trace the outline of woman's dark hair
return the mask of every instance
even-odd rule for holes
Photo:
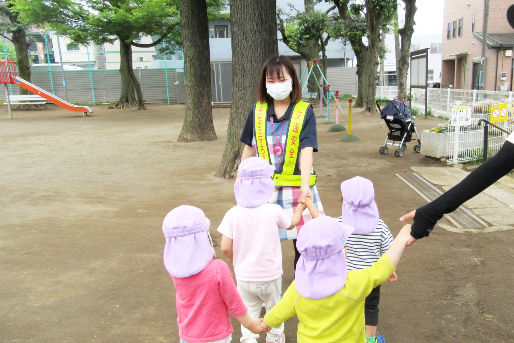
[[[302,96],[300,85],[296,71],[291,61],[286,56],[276,56],[267,60],[264,64],[261,71],[257,97],[257,101],[270,103],[273,102],[273,98],[267,93],[266,86],[266,80],[268,76],[276,75],[281,76],[282,74],[282,68],[285,68],[291,77],[292,81],[292,90],[290,94],[290,98],[291,102],[297,102],[301,100]]]

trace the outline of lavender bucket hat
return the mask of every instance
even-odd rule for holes
[[[202,210],[196,207],[187,205],[182,205],[170,211],[164,218],[162,228],[166,241],[164,249],[163,258],[165,267],[171,276],[182,278],[188,277],[196,274],[203,270],[212,259],[214,255],[214,250],[211,244],[208,233],[210,222]]]
[[[354,228],[339,223],[336,219],[326,216],[320,216],[306,223],[298,235],[297,242],[297,247],[301,255],[296,266],[295,277],[295,285],[296,289],[301,296],[312,299],[320,299],[328,297],[340,291],[345,285],[347,273],[345,254],[343,249],[349,236],[353,233]]]
[[[271,178],[274,173],[274,167],[269,164],[265,159],[258,157],[250,157],[239,164],[238,177],[234,184],[234,192],[237,204],[243,207],[252,208],[260,206],[268,202],[271,198],[274,192],[275,186],[273,181]]]
[[[362,235],[371,233],[376,229],[379,219],[379,213],[378,208],[374,200],[374,192],[373,183],[369,180],[359,176],[341,182],[341,191],[343,199],[342,210],[342,223],[351,226],[355,228],[354,234]]]

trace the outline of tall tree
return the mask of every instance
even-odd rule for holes
[[[304,0],[305,12],[299,12],[293,16],[286,16],[282,10],[277,10],[277,27],[282,36],[281,40],[292,50],[299,54],[308,62],[319,58],[320,54],[322,55],[321,64],[324,74],[326,75],[327,67],[326,46],[331,38],[330,32],[330,28],[333,24],[331,18],[328,14],[335,8],[332,7],[325,11],[317,11],[314,7],[315,0]],[[308,89],[311,93],[317,91],[318,87],[314,78],[309,78]]]
[[[391,22],[396,11],[397,4],[396,0],[365,0],[364,3],[355,3],[349,0],[333,0],[336,7],[342,20],[344,29],[341,33],[343,37],[346,37],[352,46],[357,59],[358,89],[358,96],[356,102],[356,106],[364,107],[367,112],[376,113],[375,99],[377,75],[378,59],[380,51],[380,34],[383,27]],[[367,40],[365,45],[364,38]]]
[[[46,25],[59,33],[69,36],[75,43],[87,45],[92,42],[96,44],[112,43],[118,39],[120,46],[120,63],[121,91],[120,98],[116,106],[120,108],[130,107],[145,108],[142,90],[133,70],[132,59],[132,47],[150,48],[160,43],[166,38],[173,42],[180,41],[179,16],[176,0],[119,0],[113,1],[91,0],[15,0],[14,9],[19,13],[22,20],[27,24]],[[146,44],[137,42],[143,36],[149,36],[154,37],[153,42]]]
[[[15,48],[16,54],[16,62],[19,76],[27,81],[31,81],[30,60],[28,51],[29,45],[27,38],[27,26],[19,20],[19,16],[17,12],[13,11],[13,1],[0,2],[0,35],[12,42]],[[27,90],[20,88],[20,94],[28,94]]]
[[[415,23],[414,19],[416,11],[416,0],[402,0],[405,5],[405,14],[404,26],[400,29],[398,29],[398,33],[401,37],[399,47],[399,57],[396,66],[398,86],[398,97],[400,100],[405,102],[407,99],[406,87],[407,81],[407,73],[409,66],[409,57],[411,45],[411,41],[414,30]]]
[[[179,0],[179,6],[181,21],[183,47],[184,51],[186,80],[185,96],[185,117],[181,132],[177,141],[186,142],[205,140],[215,140],[217,137],[214,128],[212,115],[211,94],[210,57],[209,47],[207,7],[206,0]]]
[[[276,0],[249,1],[245,0],[231,0],[230,6],[232,37],[232,103],[227,134],[227,140],[221,164],[217,174],[228,179],[234,176],[243,148],[242,144],[239,140],[246,119],[249,111],[256,100],[259,76],[263,63],[269,58],[278,54],[276,15]]]

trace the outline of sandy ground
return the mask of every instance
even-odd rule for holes
[[[163,215],[179,204],[191,204],[202,208],[211,220],[214,232],[226,211],[233,205],[232,181],[214,177],[223,151],[228,121],[228,109],[213,109],[218,141],[183,144],[176,142],[183,118],[184,106],[149,105],[147,111],[114,110],[96,106],[92,117],[84,118],[77,114],[51,107],[47,110],[14,112],[15,120],[8,119],[5,107],[0,113],[0,342],[178,342],[173,285],[162,264],[163,238],[161,228]],[[449,232],[439,228],[427,239],[421,240],[408,250],[398,270],[399,282],[385,285],[382,290],[380,332],[390,342],[514,342],[514,263],[514,231],[472,234]],[[385,138],[386,127],[378,117],[355,111],[353,131],[361,140],[355,143],[339,143],[342,133],[329,133],[318,118],[319,152],[315,154],[315,167],[319,175],[318,187],[327,214],[340,215],[339,185],[342,180],[358,175],[370,178],[375,184],[377,202],[383,218],[395,235],[401,226],[398,219],[402,214],[423,204],[424,200],[396,177],[395,173],[409,172],[411,166],[446,166],[413,152],[411,142],[404,158],[378,155],[378,148]],[[292,242],[283,242],[284,260],[284,289],[292,281]],[[296,342],[296,320],[292,319],[286,323],[287,342]],[[434,126],[436,121],[417,120],[417,130]],[[236,325],[233,342],[239,342],[239,329]]]

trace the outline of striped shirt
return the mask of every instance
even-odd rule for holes
[[[353,234],[349,237],[346,244],[347,250],[347,270],[357,270],[369,267],[374,263],[388,250],[392,243],[393,237],[386,224],[380,219],[379,220],[377,227],[374,231],[368,234],[361,235]],[[342,218],[338,216],[337,220],[342,223]]]

